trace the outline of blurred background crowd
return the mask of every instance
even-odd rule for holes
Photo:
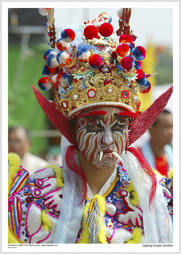
[[[35,98],[31,85],[37,86],[38,81],[41,76],[42,69],[44,65],[43,53],[49,48],[46,27],[47,17],[41,16],[35,8],[8,8],[9,19],[8,28],[8,115],[9,137],[9,152],[15,152],[24,149],[20,157],[25,163],[25,154],[30,153],[40,158],[39,163],[53,163],[57,165],[61,165],[60,144],[61,138],[60,134],[48,120]],[[158,73],[149,78],[152,88],[148,94],[139,96],[142,101],[144,95],[147,103],[144,103],[144,107],[140,107],[142,112],[162,93],[173,83],[173,44],[164,40],[154,41],[154,34],[150,32],[143,45],[147,52],[147,56],[143,61],[142,70],[146,73]],[[60,13],[56,13],[57,17],[62,18],[64,25],[74,21],[74,11],[60,9]],[[167,36],[172,38],[172,32],[163,19],[172,22],[172,11],[169,17],[166,12],[160,19],[164,25],[162,29]],[[88,9],[82,9],[79,16],[82,20],[81,23],[83,23],[86,15],[93,20],[94,14],[90,13]],[[150,132],[148,131],[135,145],[142,148],[144,143],[150,139]],[[149,18],[145,11],[148,19],[144,21],[143,16],[141,23],[142,25],[141,30],[143,31],[150,28],[146,24],[150,22]],[[162,142],[162,149],[168,143],[172,149],[172,138],[173,132],[169,130],[170,139],[166,141]],[[172,96],[166,109],[172,114]],[[53,99],[51,92],[40,92],[49,99]],[[160,29],[159,26],[155,24],[154,13],[152,13],[152,24]],[[140,37],[140,26],[137,32],[135,23],[134,33]],[[169,128],[173,129],[173,117],[170,124]],[[115,19],[118,24],[118,19],[115,13]],[[134,20],[134,13],[131,18]],[[101,14],[100,9],[97,14]]]

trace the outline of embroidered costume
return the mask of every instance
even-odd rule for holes
[[[62,169],[61,169],[51,165],[37,171],[31,175],[24,169],[21,166],[18,173],[14,179],[13,186],[10,191],[8,202],[9,206],[9,221],[12,232],[19,240],[19,242],[30,243],[52,243],[55,235],[58,220],[61,210],[62,203],[64,182]],[[144,242],[143,212],[141,208],[138,195],[126,171],[123,166],[117,165],[112,175],[100,192],[100,193],[94,196],[89,193],[89,199],[87,196],[84,202],[84,212],[86,217],[86,211],[90,212],[93,207],[93,203],[98,202],[98,208],[101,207],[103,211],[102,215],[104,223],[103,225],[99,227],[98,238],[92,242],[109,243],[139,243]],[[87,225],[84,218],[81,226],[80,226],[76,241],[78,243],[88,243],[91,241],[86,234],[87,229]],[[168,203],[171,199],[171,193],[163,186],[163,190]],[[15,162],[12,153],[9,158],[12,167]]]
[[[171,87],[162,95],[143,113],[139,112],[140,104],[138,97],[138,91],[144,93],[150,90],[149,74],[145,74],[141,69],[141,61],[147,56],[144,48],[140,46],[135,46],[136,37],[130,28],[129,21],[132,9],[126,8],[118,11],[119,21],[119,28],[116,32],[118,39],[116,39],[111,22],[112,18],[106,13],[102,13],[95,19],[85,21],[84,26],[79,28],[76,34],[72,28],[64,29],[59,37],[55,30],[53,9],[40,9],[40,13],[48,16],[47,26],[51,49],[47,50],[44,55],[46,62],[42,72],[43,76],[37,83],[42,90],[52,89],[54,93],[54,102],[46,100],[35,87],[33,87],[37,100],[49,119],[62,134],[62,169],[50,165],[37,171],[31,175],[21,167],[19,159],[14,155],[9,156],[9,242],[14,243],[26,242],[31,243],[166,243],[172,242],[172,229],[170,211],[167,204],[172,202],[172,195],[169,189],[169,183],[154,172],[149,166],[133,144],[151,125],[165,106],[172,93],[173,87]],[[85,176],[85,171],[90,168],[82,169],[82,164],[101,170],[102,174],[108,169],[113,171],[96,195],[92,194],[91,189]]]

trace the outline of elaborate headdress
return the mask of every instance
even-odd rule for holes
[[[130,28],[129,23],[132,9],[126,8],[118,10],[119,22],[119,28],[115,33],[111,23],[112,19],[107,13],[102,13],[96,18],[92,20],[86,20],[83,26],[79,28],[76,32],[71,28],[67,28],[62,31],[60,35],[55,29],[54,20],[54,9],[39,9],[40,14],[48,16],[47,29],[51,48],[46,51],[44,55],[46,62],[42,72],[43,76],[38,82],[39,87],[43,90],[53,89],[54,95],[54,102],[48,102],[35,88],[34,90],[40,104],[50,120],[71,143],[75,143],[69,124],[69,120],[82,110],[92,107],[103,106],[109,105],[119,107],[124,109],[123,115],[130,117],[134,120],[130,126],[130,138],[129,145],[142,135],[155,119],[165,106],[172,92],[172,87],[141,116],[139,110],[140,106],[140,102],[138,98],[138,91],[145,93],[149,91],[151,86],[147,78],[151,75],[144,73],[141,69],[141,64],[146,55],[146,50],[141,46],[135,46],[136,37]],[[140,125],[141,121],[144,124]]]

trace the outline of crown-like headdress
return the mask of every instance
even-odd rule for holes
[[[145,93],[150,90],[150,84],[145,73],[141,69],[141,61],[146,57],[146,52],[144,48],[140,46],[135,46],[134,42],[136,37],[130,29],[129,22],[131,14],[131,9],[127,9],[118,10],[119,22],[119,28],[115,33],[111,24],[112,18],[106,13],[102,13],[96,18],[90,21],[85,21],[83,26],[76,31],[70,28],[64,29],[59,37],[55,30],[53,13],[53,9],[39,9],[41,15],[48,15],[47,29],[50,40],[50,45],[52,48],[47,50],[44,55],[46,62],[42,72],[43,77],[38,81],[39,87],[43,90],[53,89],[56,107],[68,118],[72,117],[78,112],[91,106],[110,105],[115,105],[126,109],[134,114],[139,111],[140,103],[138,96],[138,91]],[[75,38],[79,34],[79,39]]]

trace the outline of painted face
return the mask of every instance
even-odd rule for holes
[[[111,107],[104,107],[100,110],[96,110],[93,112],[90,111],[85,113],[80,114],[79,118],[77,119],[76,132],[76,139],[78,148],[81,153],[88,161],[94,165],[99,168],[106,168],[110,167],[115,163],[117,159],[114,155],[114,151],[115,152],[120,155],[125,148],[126,143],[127,139],[127,127],[128,119],[118,115],[121,111],[120,109]]]

